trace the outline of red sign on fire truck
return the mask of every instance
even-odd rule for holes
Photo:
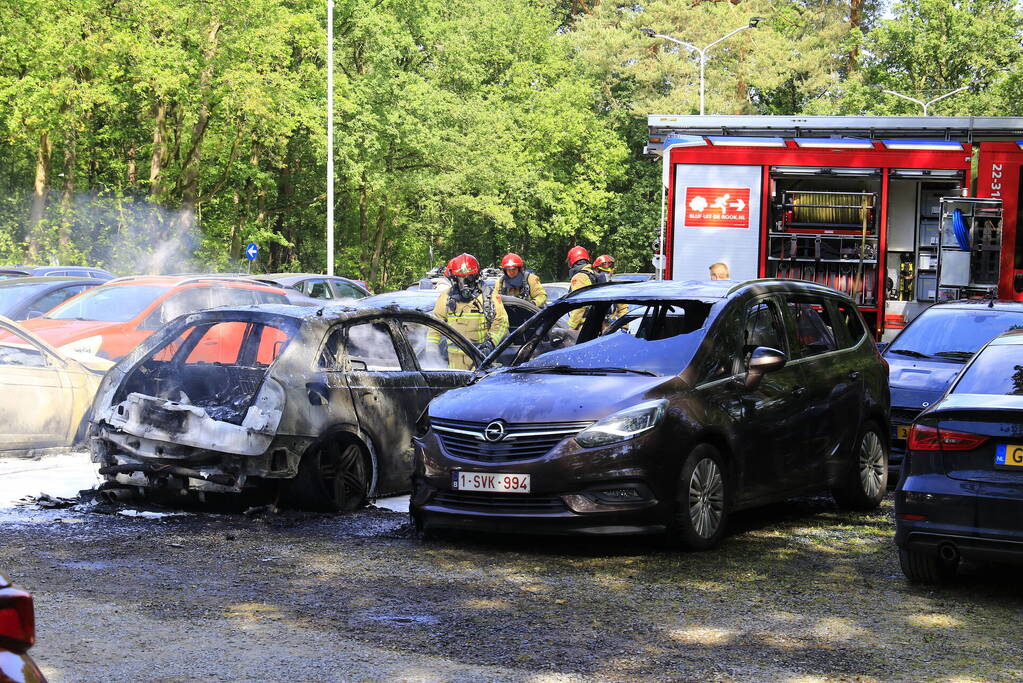
[[[710,227],[733,228],[750,228],[749,208],[750,188],[725,188],[687,187],[685,197],[685,215],[684,226],[703,228]]]

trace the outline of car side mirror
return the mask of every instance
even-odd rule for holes
[[[889,347],[889,342],[876,342],[876,346],[878,353],[883,353]]]
[[[30,319],[39,318],[43,316],[44,312],[36,310],[29,310],[26,319]]]
[[[752,351],[747,367],[747,371],[743,383],[746,389],[754,389],[761,381],[765,374],[779,370],[787,363],[787,357],[782,351],[768,347],[757,347]]]

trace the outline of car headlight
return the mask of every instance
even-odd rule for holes
[[[602,446],[633,438],[654,428],[661,422],[666,411],[667,400],[661,399],[641,403],[615,413],[600,420],[578,434],[575,441],[586,448]]]
[[[96,356],[98,353],[103,341],[103,337],[98,335],[81,339],[58,347],[59,351],[69,354],[74,354]]]

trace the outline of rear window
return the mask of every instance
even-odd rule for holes
[[[126,285],[106,285],[92,289],[56,308],[45,317],[49,319],[66,320],[85,320],[111,322],[125,322],[136,317],[167,290],[163,287],[144,285]]]
[[[946,308],[931,308],[920,315],[892,342],[889,353],[914,356],[919,353],[933,358],[965,362],[981,347],[995,337],[1009,330],[1023,329],[1023,312],[1003,311],[979,307],[968,309]]]
[[[188,327],[176,338],[154,353],[152,357],[155,361],[168,362],[173,360],[184,365],[206,364],[254,366],[269,366],[282,354],[291,338],[293,330],[255,322],[237,321],[225,321]]]
[[[1023,395],[1023,345],[1000,345],[988,346],[965,371],[951,393],[957,394]]]

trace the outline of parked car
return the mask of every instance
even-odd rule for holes
[[[556,300],[561,298],[569,292],[570,288],[570,282],[553,282],[551,283],[543,283],[543,286],[548,295],[548,303],[552,303]]]
[[[23,326],[58,349],[117,360],[123,357],[165,323],[180,315],[198,310],[225,305],[286,304],[288,300],[279,286],[268,285],[231,277],[213,276],[184,277],[178,276],[136,276],[117,279],[85,292],[67,301],[42,317],[26,321]]]
[[[0,316],[0,417],[0,453],[35,452],[70,446],[80,442],[84,437],[87,413],[103,375],[114,363],[100,358],[77,356],[59,351],[10,320]]]
[[[286,306],[223,308],[180,317],[166,325],[109,372],[97,395],[90,428],[92,456],[109,485],[188,492],[236,493],[271,483],[280,484],[285,501],[297,506],[336,511],[354,509],[373,496],[407,492],[410,484],[412,427],[431,399],[444,391],[468,382],[471,371],[449,369],[445,349],[456,346],[477,364],[483,358],[473,345],[449,326],[419,311],[378,308],[360,304],[323,310]]]
[[[16,266],[0,266],[0,279],[31,276],[38,277],[44,276],[88,278],[106,281],[118,277],[110,272],[100,268],[81,266],[30,266],[18,265]]]
[[[274,283],[287,287],[291,287],[310,298],[333,300],[337,299],[348,300],[354,300],[366,297],[372,294],[363,281],[336,276],[330,276],[319,274],[276,273],[249,276],[257,281]]]
[[[552,305],[499,346],[479,371],[481,380],[437,398],[417,427],[411,515],[420,530],[456,528],[496,531],[593,534],[665,533],[682,546],[705,550],[721,541],[731,512],[828,488],[843,507],[873,509],[884,498],[887,475],[888,395],[887,372],[854,302],[834,290],[804,282],[759,280],[747,283],[625,283],[579,289]],[[576,343],[554,344],[549,335],[556,320],[580,305],[589,308]],[[628,316],[605,327],[606,315],[620,303],[644,307],[641,319]],[[508,368],[493,367],[505,344],[521,347]]]
[[[891,457],[892,481],[896,478],[901,465],[910,426],[919,413],[939,399],[956,376],[977,350],[994,337],[1010,329],[1023,328],[1023,302],[980,300],[965,300],[932,305],[918,316],[885,348],[883,356],[889,365],[892,409]]]
[[[640,282],[653,280],[657,276],[653,273],[617,273],[611,277],[612,281],[621,282]]]
[[[0,281],[0,314],[12,320],[19,321],[41,316],[66,300],[86,290],[102,284],[101,280],[64,277],[32,277],[12,278]]]
[[[1023,563],[1023,332],[1013,331],[995,338],[974,356],[944,396],[921,413],[911,426],[906,457],[895,495],[896,536],[902,570],[912,582],[938,583],[955,575],[960,560]]]
[[[0,575],[0,683],[46,683],[45,678],[27,652],[35,644],[35,626],[33,598],[29,593],[12,585],[6,578]]]

